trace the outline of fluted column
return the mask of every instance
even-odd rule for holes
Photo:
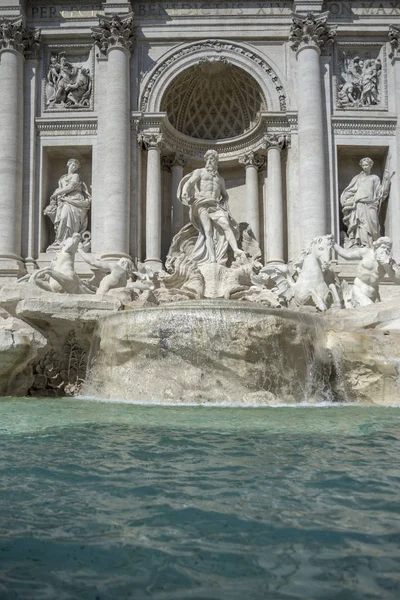
[[[161,207],[161,193],[162,189],[161,174],[161,153],[162,137],[159,133],[142,134],[142,140],[143,146],[147,151],[147,167],[146,190],[146,257],[145,261],[153,270],[158,271],[162,269],[161,252],[161,220],[162,216]]]
[[[286,143],[286,137],[272,134],[265,137],[265,148],[267,151],[267,164],[268,168],[267,189],[266,226],[266,260],[269,262],[285,262],[284,233],[285,229],[284,216],[284,204],[282,178],[281,156],[281,152]]]
[[[260,241],[260,220],[259,197],[259,191],[258,172],[264,161],[260,155],[253,152],[250,152],[238,158],[240,164],[244,164],[246,171],[246,220],[251,227],[257,241]]]
[[[24,116],[23,112],[24,92],[24,56],[31,51],[34,45],[39,43],[39,33],[25,28],[21,17],[11,19],[0,19],[0,133],[1,137],[0,148],[0,272],[12,276],[20,274],[23,268],[21,255],[22,203],[23,177],[23,132]]]
[[[303,245],[313,238],[327,233],[327,180],[324,136],[324,121],[321,68],[320,63],[321,50],[333,41],[336,32],[326,24],[328,13],[324,13],[316,16],[310,13],[306,17],[294,16],[290,37],[292,49],[296,52],[297,62],[297,91],[299,152],[299,191],[300,207],[299,224],[301,228]]]
[[[129,256],[130,206],[130,60],[133,36],[133,20],[131,15],[121,17],[117,15],[105,16],[100,17],[99,26],[93,29],[92,36],[102,55],[107,57],[107,75],[106,102],[103,106],[104,109],[99,116],[99,126],[103,127],[104,189],[101,199],[103,206],[96,206],[97,216],[105,220],[105,226],[100,240],[94,232],[93,250],[109,257]]]

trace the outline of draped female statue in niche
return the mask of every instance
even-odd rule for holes
[[[380,237],[380,233],[379,212],[382,204],[388,197],[390,186],[390,177],[386,170],[382,184],[379,176],[370,173],[374,163],[371,158],[363,158],[359,163],[362,169],[362,171],[352,179],[350,183],[343,192],[340,198],[343,214],[343,221],[347,231],[347,236],[344,245],[349,248],[354,246],[363,247],[372,247],[373,243]]]
[[[88,211],[91,205],[91,196],[85,183],[81,181],[78,171],[81,165],[77,159],[71,158],[67,163],[68,173],[60,178],[58,182],[58,186],[51,196],[49,205],[45,208],[44,212],[52,221],[54,225],[55,235],[55,241],[47,248],[47,252],[54,251],[58,251],[62,246],[67,238],[70,238],[75,232],[82,235],[86,232],[88,223]]]

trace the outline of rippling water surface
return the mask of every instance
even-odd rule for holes
[[[337,600],[400,599],[400,409],[363,407],[275,408],[222,408],[141,406],[70,399],[52,400],[0,400],[0,598],[43,599],[197,599],[234,600],[333,599]]]

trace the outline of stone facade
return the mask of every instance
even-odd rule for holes
[[[60,181],[68,182],[66,164],[73,158],[79,165],[78,183],[87,191],[69,192],[72,207],[62,211],[65,223],[81,209],[80,227],[90,234],[91,252],[100,259],[140,259],[156,272],[163,267],[173,236],[189,221],[188,210],[176,199],[180,180],[203,165],[205,151],[218,150],[220,172],[225,181],[233,220],[249,223],[260,245],[264,264],[293,262],[312,239],[329,234],[344,248],[383,236],[392,238],[394,258],[400,259],[400,2],[371,0],[366,2],[307,0],[224,2],[159,2],[112,0],[92,4],[78,0],[72,5],[44,0],[0,0],[0,277],[10,279],[49,265],[56,255],[51,250],[60,232],[46,211]],[[360,161],[367,156],[374,162],[368,175],[375,186],[355,211],[351,203],[359,187],[351,180],[360,174]],[[337,256],[336,272],[350,280],[356,275],[356,262]],[[367,232],[357,237],[358,219],[368,214]],[[77,259],[76,269],[81,275],[90,274],[88,261]],[[74,206],[78,195],[87,197],[85,209]]]

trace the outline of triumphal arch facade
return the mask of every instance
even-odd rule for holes
[[[237,223],[248,223],[260,245],[264,263],[293,261],[310,240],[330,232],[343,247],[366,246],[383,234],[392,238],[394,255],[400,259],[400,2],[327,0],[150,2],[117,0],[59,3],[55,0],[0,0],[0,277],[16,277],[49,264],[67,237],[79,232],[87,251],[101,258],[133,257],[145,261],[154,271],[162,268],[174,235],[188,222],[188,207],[180,201],[179,186],[185,175],[204,164],[204,154],[210,149],[218,151],[220,173],[224,177],[232,215]],[[337,271],[351,277],[353,265],[338,258]],[[86,261],[76,265],[83,275],[88,269]]]

